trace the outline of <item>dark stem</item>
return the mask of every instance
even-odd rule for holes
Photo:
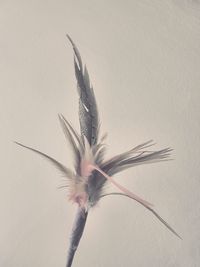
[[[70,239],[70,245],[68,251],[67,262],[66,267],[71,267],[72,265],[73,259],[83,233],[87,218],[88,212],[83,208],[81,208],[79,207],[76,215],[72,230],[72,233]]]

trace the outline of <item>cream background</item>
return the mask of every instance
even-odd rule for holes
[[[55,188],[61,184],[61,177],[53,167],[36,155],[13,144],[11,140],[17,140],[46,152],[62,162],[71,165],[69,152],[57,118],[57,113],[61,112],[78,128],[76,84],[74,74],[72,49],[64,34],[69,33],[79,48],[84,61],[87,65],[97,98],[102,124],[102,132],[108,132],[108,156],[128,149],[142,142],[153,139],[157,142],[156,148],[171,146],[174,150],[173,155],[174,161],[138,167],[122,173],[118,176],[117,180],[134,192],[155,204],[156,210],[183,236],[183,242],[174,236],[146,210],[130,200],[114,196],[103,199],[90,215],[73,266],[102,267],[145,266],[166,267],[197,267],[200,263],[200,191],[199,164],[200,126],[199,122],[200,18],[200,2],[187,0],[147,1],[94,1],[6,0],[0,0],[0,90],[1,94],[0,105],[1,188],[0,197],[0,267],[65,267],[67,244],[76,208],[66,201],[66,191],[60,191]]]

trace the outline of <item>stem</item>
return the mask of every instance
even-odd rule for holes
[[[68,251],[67,262],[66,267],[71,267],[72,265],[73,259],[83,233],[85,225],[87,218],[88,212],[83,208],[79,207],[76,215],[72,230],[72,233],[70,239],[70,245]]]

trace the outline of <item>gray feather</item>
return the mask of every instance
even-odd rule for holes
[[[48,160],[60,171],[68,178],[70,179],[74,177],[74,175],[72,171],[64,166],[64,165],[59,162],[53,158],[44,153],[39,151],[35,149],[24,145],[18,142],[13,142],[16,144],[32,151],[47,159]]]
[[[69,122],[70,121],[67,121],[65,117],[61,114],[60,115],[61,117],[64,122],[72,133],[74,137],[75,138],[77,143],[78,143],[78,147],[81,154],[83,153],[84,149],[84,145],[81,137],[80,136],[72,126]]]
[[[128,151],[118,155],[105,162],[101,165],[101,167],[104,171],[110,175],[113,175],[121,171],[128,169],[128,168],[138,166],[136,165],[146,164],[169,160],[168,158],[172,149],[168,148],[157,151],[149,151],[145,149],[153,145],[151,142],[153,141],[148,141]]]
[[[84,230],[88,214],[88,212],[83,209],[79,207],[77,212],[75,220],[73,225],[72,232],[70,240],[70,245],[68,251],[67,262],[66,267],[71,267],[72,265],[73,259],[78,246]]]
[[[70,37],[67,35],[72,45],[75,55],[74,61],[75,73],[77,81],[77,85],[79,96],[79,117],[81,132],[82,135],[86,136],[87,139],[90,145],[93,145],[97,143],[98,138],[99,126],[99,122],[97,106],[95,97],[93,89],[90,83],[90,81],[86,65],[83,70],[83,67],[81,57],[79,52],[77,48]]]
[[[138,202],[146,208],[151,212],[152,212],[154,216],[156,216],[159,220],[161,222],[174,234],[181,239],[182,239],[180,235],[164,220],[157,212],[150,207],[134,199],[134,200]],[[123,193],[113,192],[114,193],[109,193],[102,195],[101,194],[101,198],[106,196],[113,195],[119,195],[127,197],[133,199],[128,195]]]
[[[75,163],[74,161],[75,170],[79,173],[79,169],[81,158],[80,152],[74,139],[74,137],[70,131],[69,128],[68,123],[67,125],[66,121],[62,115],[58,115],[59,117],[59,118],[61,125],[62,128],[67,140],[68,141],[70,146],[71,146],[73,153],[74,159]]]
[[[117,155],[108,160],[103,163],[101,167],[104,168],[105,168],[105,170],[109,169],[116,165],[123,160],[128,158],[132,155],[143,149],[147,148],[153,145],[152,143],[151,145],[152,141],[151,139],[150,141],[148,141],[133,148],[127,151]]]

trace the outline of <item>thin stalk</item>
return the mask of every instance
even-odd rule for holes
[[[83,233],[87,218],[88,212],[83,208],[79,207],[76,215],[72,230],[72,233],[70,239],[70,245],[68,251],[67,262],[66,267],[71,267],[72,265],[73,259],[75,255],[77,249],[81,238]]]

